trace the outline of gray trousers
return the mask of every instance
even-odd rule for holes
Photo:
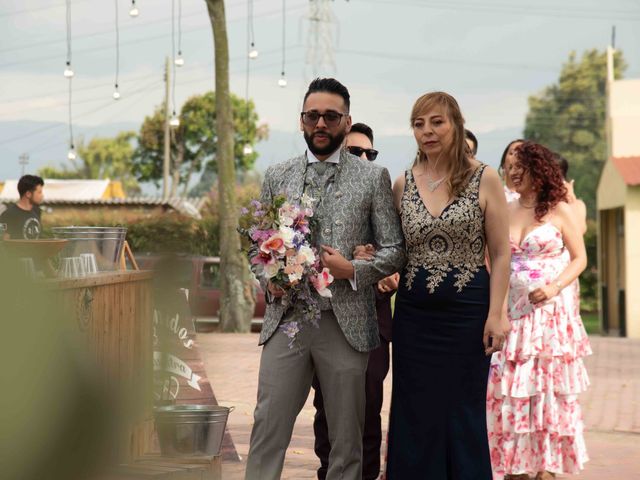
[[[329,438],[332,446],[326,480],[361,480],[362,462],[362,434],[364,422],[365,398],[365,375],[369,353],[358,352],[349,345],[332,311],[323,311],[318,328],[305,325],[295,340],[301,349],[288,347],[288,338],[281,330],[276,331],[263,348],[260,366],[257,405],[254,414],[254,423],[251,435],[245,480],[280,480],[286,451],[290,442],[296,418],[304,405],[309,394],[314,371],[317,375],[324,396]]]

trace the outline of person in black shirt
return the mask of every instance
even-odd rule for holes
[[[18,190],[20,197],[17,203],[9,205],[5,211],[0,216],[0,224],[6,224],[7,229],[4,235],[5,238],[16,239],[26,239],[31,240],[39,238],[41,231],[41,214],[40,205],[44,199],[43,190],[44,182],[41,177],[32,175],[23,175],[18,182]]]

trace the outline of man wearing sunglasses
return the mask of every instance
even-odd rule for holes
[[[376,309],[380,340],[380,346],[370,352],[366,373],[365,386],[365,412],[363,437],[362,480],[376,480],[380,473],[380,453],[382,436],[381,411],[383,400],[383,382],[389,370],[392,312],[390,299],[397,287],[397,273],[387,279],[388,284],[395,282],[395,286],[382,290],[376,287]],[[317,376],[314,377],[312,386],[315,390],[314,403],[316,410],[313,427],[315,436],[314,450],[321,464],[317,472],[318,480],[326,480],[331,448],[322,391]],[[374,161],[379,152],[373,148],[374,135],[372,129],[364,123],[354,123],[345,139],[345,149],[350,153],[366,161]]]
[[[325,78],[312,81],[304,98],[299,124],[308,147],[305,154],[267,168],[260,201],[269,205],[275,195],[284,194],[290,201],[299,202],[304,193],[314,199],[314,224],[312,241],[321,253],[322,264],[330,270],[335,280],[330,286],[332,298],[314,296],[321,311],[318,329],[305,323],[296,338],[297,347],[290,349],[288,336],[278,327],[301,318],[282,300],[283,292],[263,280],[263,288],[270,293],[259,342],[262,346],[257,400],[247,462],[246,480],[279,480],[297,414],[305,404],[315,373],[322,390],[331,449],[328,459],[327,480],[362,480],[362,441],[365,411],[365,376],[369,353],[380,345],[372,287],[380,280],[402,268],[405,260],[402,230],[392,200],[391,183],[388,171],[370,162],[364,162],[341,148],[351,126],[349,91],[335,79]],[[352,259],[355,246],[369,243],[380,246],[372,261]]]
[[[356,123],[351,126],[351,129],[345,140],[345,147],[348,152],[356,156],[373,162],[377,157],[378,151],[373,148],[373,131],[369,126],[363,123]]]

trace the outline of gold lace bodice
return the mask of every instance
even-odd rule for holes
[[[420,196],[411,169],[407,170],[405,176],[405,187],[402,198],[400,216],[406,244],[408,261],[405,272],[407,290],[412,288],[417,273],[420,268],[426,269],[428,273],[426,289],[432,294],[450,272],[455,271],[454,276],[455,280],[454,285],[460,293],[463,289],[485,263],[485,243],[484,216],[479,203],[479,187],[482,173],[486,165],[482,164],[473,173],[464,191],[447,206],[437,218],[431,215]]]

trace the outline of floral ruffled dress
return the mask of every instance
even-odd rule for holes
[[[546,471],[557,473],[578,473],[588,459],[583,436],[583,424],[578,395],[588,387],[589,379],[582,358],[592,353],[587,335],[580,317],[575,282],[560,292],[557,296],[542,304],[531,304],[528,299],[529,292],[541,286],[552,283],[566,267],[569,261],[560,231],[550,223],[545,223],[528,234],[519,245],[511,241],[512,260],[508,302],[508,311],[511,327],[504,349],[493,355],[487,393],[487,421],[492,465],[495,479],[500,479],[506,474],[519,474]]]

